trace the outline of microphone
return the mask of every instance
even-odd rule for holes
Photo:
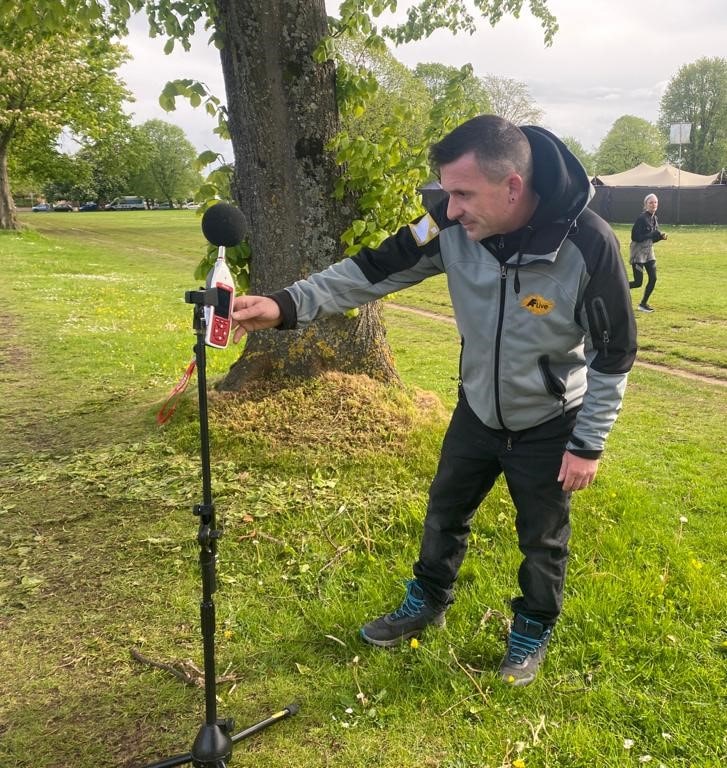
[[[224,350],[228,344],[232,320],[231,316],[235,291],[233,279],[225,260],[226,247],[233,247],[242,241],[244,234],[244,218],[240,210],[227,203],[216,203],[205,211],[201,224],[204,236],[212,244],[218,246],[218,255],[214,265],[207,275],[206,288],[217,288],[217,301],[215,307],[205,306],[205,318],[207,326],[205,336],[205,344]]]
[[[220,202],[213,205],[207,209],[202,217],[201,225],[204,236],[210,243],[219,247],[232,247],[239,244],[244,236],[245,224],[243,215],[240,209],[224,202]]]

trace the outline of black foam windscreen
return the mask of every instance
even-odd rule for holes
[[[227,203],[221,202],[213,205],[207,209],[202,217],[201,225],[203,234],[208,241],[214,245],[219,246],[231,247],[239,244],[243,239],[245,232],[245,224],[242,212],[237,208]]]

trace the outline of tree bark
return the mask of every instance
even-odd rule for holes
[[[16,230],[21,227],[17,219],[15,206],[11,192],[8,172],[7,157],[8,142],[0,137],[0,230]]]
[[[335,161],[325,147],[338,129],[334,63],[316,64],[311,53],[328,31],[324,0],[218,0],[216,26],[222,37],[221,58],[226,90],[229,127],[235,158],[233,192],[243,214],[252,255],[250,264],[251,294],[271,293],[340,259],[339,237],[350,219],[351,210],[333,199],[332,192],[339,173]],[[311,377],[328,370],[367,374],[382,380],[398,380],[387,342],[378,304],[365,305],[355,318],[336,316],[292,332],[265,331],[250,334],[242,355],[220,386],[231,391],[258,377]]]

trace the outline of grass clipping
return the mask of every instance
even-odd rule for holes
[[[321,449],[349,455],[383,448],[404,448],[413,431],[441,426],[447,415],[446,409],[434,393],[417,390],[408,390],[396,385],[387,385],[366,376],[329,372],[313,379],[294,380],[284,386],[279,382],[256,382],[254,388],[233,393],[217,391],[210,393],[210,410],[217,427],[231,432],[260,438],[272,449],[298,448]]]

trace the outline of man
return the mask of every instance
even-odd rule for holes
[[[462,343],[459,398],[443,443],[440,462],[430,490],[420,554],[400,608],[365,625],[360,632],[366,642],[387,648],[419,634],[427,625],[442,626],[465,553],[473,515],[499,475],[503,472],[517,511],[515,524],[523,560],[519,570],[520,595],[512,601],[514,617],[499,676],[512,685],[526,685],[536,677],[561,608],[570,530],[569,513],[571,492],[587,488],[593,482],[606,438],[620,409],[627,377],[635,357],[635,326],[627,281],[617,241],[606,223],[585,206],[593,192],[583,167],[557,138],[540,127],[518,127],[490,114],[467,121],[431,148],[430,158],[448,198],[417,221],[387,239],[377,250],[366,249],[269,297],[238,296],[233,311],[237,342],[245,332],[269,327],[292,328],[327,314],[344,311],[445,271]]]

